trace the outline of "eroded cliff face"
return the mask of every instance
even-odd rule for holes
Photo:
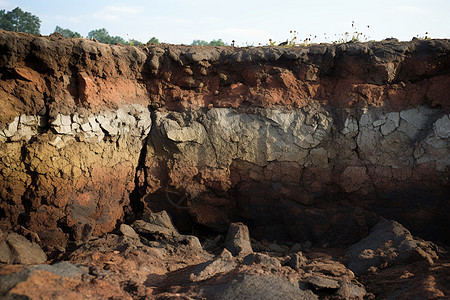
[[[167,45],[138,47],[110,46],[83,39],[61,39],[57,37],[39,37],[0,31],[0,92],[2,111],[0,118],[0,145],[1,227],[7,229],[21,225],[38,234],[43,244],[50,250],[65,246],[67,240],[84,240],[110,231],[119,223],[145,210],[169,209],[180,227],[189,230],[194,222],[219,231],[225,230],[231,221],[245,221],[256,238],[349,245],[364,237],[381,216],[399,221],[417,234],[444,241],[449,235],[448,209],[450,150],[450,40],[429,40],[400,43],[393,42],[353,43],[292,48],[273,47],[251,48],[176,46]]]

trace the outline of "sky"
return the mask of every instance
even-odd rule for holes
[[[229,44],[234,40],[238,46],[268,44],[270,39],[276,42],[290,40],[296,35],[299,42],[309,37],[314,42],[328,42],[346,38],[345,33],[351,36],[356,31],[362,33],[359,40],[380,40],[393,37],[405,42],[415,37],[450,38],[450,0],[374,0],[370,1],[360,0],[275,0],[225,0],[221,1],[207,0],[130,0],[126,1],[104,0],[51,1],[47,0],[0,0],[0,9],[11,10],[18,7],[39,17],[41,21],[41,35],[50,35],[57,26],[78,32],[83,36],[87,36],[88,32],[95,29],[106,28],[111,36],[122,36],[125,40],[134,39],[145,43],[152,37],[158,38],[160,42],[175,44],[191,44],[193,40],[198,39],[209,41],[219,39]]]

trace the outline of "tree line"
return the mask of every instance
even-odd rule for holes
[[[9,31],[22,32],[39,35],[41,22],[39,18],[29,12],[24,12],[18,7],[17,7],[11,11],[0,10],[0,28]],[[93,30],[88,33],[87,38],[96,40],[99,42],[109,44],[114,44],[133,45],[135,46],[143,44],[140,41],[133,39],[126,40],[119,36],[113,36],[104,28]],[[58,33],[67,38],[80,38],[83,36],[79,33],[69,29],[56,26],[54,32]],[[194,40],[190,45],[209,45],[216,46],[227,45],[220,39],[216,40],[213,40],[209,43],[203,40]],[[159,40],[155,37],[153,37],[146,43],[151,44],[160,44]]]
[[[204,45],[218,46],[227,45],[221,40],[223,39],[219,39],[217,40],[213,40],[210,42],[209,43],[203,40],[195,40],[190,44],[193,45],[199,45],[206,46]]]

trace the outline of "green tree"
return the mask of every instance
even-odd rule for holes
[[[123,44],[127,44],[127,43],[122,37],[118,36],[110,36],[108,32],[105,28],[94,30],[93,30],[88,33],[88,38],[92,39],[96,39],[98,41],[102,43],[111,44],[117,44],[115,43]]]
[[[136,46],[140,45],[143,43],[139,41],[134,39],[130,39],[132,40],[128,40],[130,41],[126,43],[127,45]]]
[[[203,46],[208,45],[208,42],[207,42],[203,40],[194,40],[191,45],[199,45]]]
[[[22,32],[33,34],[40,34],[40,26],[41,22],[39,18],[31,13],[22,11],[19,7],[17,7],[11,11],[5,12],[5,10],[0,10],[0,28],[11,31]]]
[[[63,35],[64,37],[69,38],[80,38],[81,36],[78,32],[74,32],[68,29],[64,29],[57,25],[54,31],[55,32],[57,32]]]
[[[194,40],[191,45],[199,45],[203,46],[207,45],[216,46],[221,46],[226,44],[221,40],[223,39],[219,39],[217,40],[213,40],[210,42],[209,43],[203,40]]]
[[[108,43],[108,39],[109,35],[108,31],[104,28],[101,29],[93,30],[88,33],[88,38],[93,39],[95,39],[100,42],[107,43]]]
[[[125,41],[122,37],[118,36],[110,36],[110,40],[109,44],[117,44],[115,43],[119,44],[128,45],[129,43]]]
[[[226,44],[221,40],[223,39],[219,39],[217,40],[212,40],[209,44],[209,45],[216,46],[222,46]]]
[[[159,40],[155,37],[152,37],[148,42],[149,44],[153,44],[158,45],[160,44]]]

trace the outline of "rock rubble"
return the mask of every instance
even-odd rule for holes
[[[256,252],[243,256],[234,257],[225,247],[226,243],[221,244],[221,251],[215,254],[207,252],[201,248],[194,248],[169,236],[161,236],[159,231],[150,236],[148,232],[137,233],[129,226],[122,224],[116,234],[108,234],[101,238],[95,238],[86,242],[69,255],[69,260],[51,264],[19,265],[5,265],[0,268],[0,296],[5,298],[22,297],[33,299],[57,295],[61,297],[92,297],[101,298],[114,296],[124,299],[149,298],[162,299],[173,297],[210,299],[275,299],[373,299],[381,293],[386,296],[397,296],[415,293],[422,295],[447,295],[448,289],[441,286],[445,280],[445,276],[439,279],[437,284],[412,288],[412,283],[417,281],[418,277],[423,278],[439,274],[444,270],[438,268],[445,265],[442,254],[436,255],[434,266],[427,264],[426,257],[416,257],[413,261],[401,259],[380,268],[383,274],[369,273],[360,278],[355,277],[354,273],[341,264],[343,249],[319,249],[306,253],[307,259],[301,252],[289,253],[286,257],[282,257]],[[349,252],[354,252],[356,248],[368,248],[386,238],[392,238],[392,234],[409,241],[419,241],[410,235],[408,231],[396,222],[385,220],[374,227],[370,235],[354,246],[350,247]],[[399,267],[407,268],[417,274],[402,273],[403,289],[396,287],[381,289],[375,285],[375,295],[361,281],[365,282],[373,289],[374,282],[383,281],[379,276],[392,276],[388,271]],[[174,229],[166,212],[147,214],[146,219],[164,225],[167,230]],[[365,261],[367,267],[378,268],[377,260]],[[234,224],[229,227],[232,233],[235,227],[243,228],[244,224]],[[369,239],[375,235],[380,236],[370,244]],[[298,261],[292,266],[292,258]],[[236,241],[242,237],[234,236]],[[353,268],[351,260],[348,267]],[[390,278],[391,286],[394,281]],[[420,269],[422,274],[417,273]]]

